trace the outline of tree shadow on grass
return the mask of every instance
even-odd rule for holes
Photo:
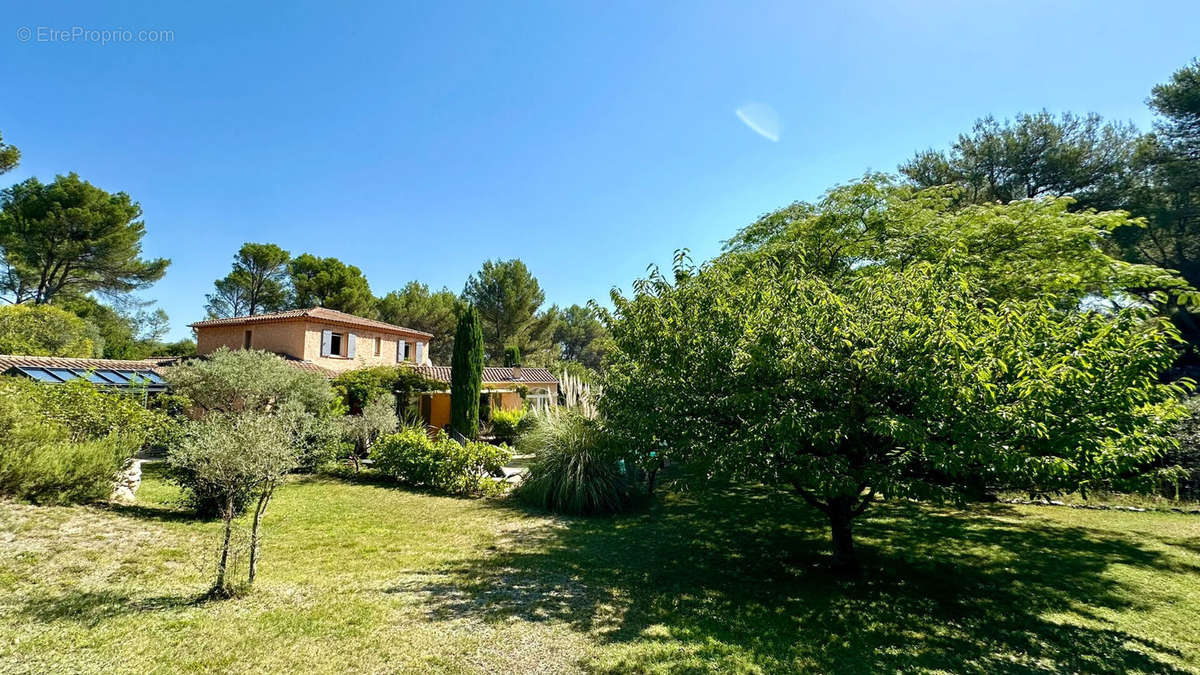
[[[999,506],[963,512],[937,511],[909,504],[879,505],[857,528],[866,574],[860,581],[844,582],[826,573],[828,540],[823,522],[789,495],[760,488],[707,496],[675,496],[643,515],[612,519],[562,519],[560,524],[501,542],[494,551],[389,590],[423,595],[433,619],[559,621],[615,647],[611,661],[581,664],[591,670],[636,671],[654,666],[683,671],[698,668],[872,672],[876,671],[1182,673],[1165,658],[1180,652],[1111,627],[1089,628],[1055,623],[1042,615],[1063,611],[1094,619],[1088,608],[1125,608],[1137,600],[1101,573],[1111,564],[1166,569],[1165,559],[1128,541],[1079,528],[1046,525]]]
[[[107,619],[130,614],[169,610],[202,605],[210,601],[207,594],[187,596],[173,595],[138,597],[115,591],[93,591],[71,590],[53,597],[41,596],[30,600],[20,607],[20,614],[28,620],[46,623],[69,621],[94,626]]]

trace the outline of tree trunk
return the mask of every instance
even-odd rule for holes
[[[852,521],[857,500],[849,498],[842,497],[829,500],[827,511],[831,527],[833,555],[832,565],[834,572],[842,576],[851,577],[859,576],[860,566],[853,546]]]
[[[260,539],[259,535],[261,519],[265,512],[267,505],[270,500],[273,488],[265,488],[259,496],[252,523],[249,562],[248,585],[252,585],[256,578]]]
[[[226,587],[226,579],[230,548],[232,531],[233,507],[233,497],[227,497],[223,514],[224,522],[224,531],[222,549],[218,565],[217,577],[214,590],[224,594]]]

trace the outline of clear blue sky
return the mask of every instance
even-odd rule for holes
[[[186,323],[202,318],[204,297],[243,241],[274,242],[294,252],[338,257],[363,269],[377,295],[415,279],[457,291],[485,258],[521,257],[540,280],[550,303],[583,303],[641,275],[650,262],[666,263],[675,249],[688,246],[698,260],[716,253],[722,240],[765,211],[819,194],[870,169],[890,170],[917,149],[944,145],[979,116],[1039,110],[1093,112],[1146,127],[1148,90],[1199,53],[1200,2],[1049,2],[843,2],[820,8],[799,3],[706,2],[384,3],[288,3],[286,8],[215,2],[128,2],[86,7],[70,2],[0,3],[0,133],[24,152],[22,164],[3,183],[73,171],[106,190],[128,192],[145,210],[145,253],[174,260],[165,278],[142,295],[169,311],[173,338],[189,336]],[[167,43],[22,42],[18,28],[75,28],[174,31]],[[778,115],[778,141],[752,131],[734,112],[749,103],[766,104]],[[769,136],[776,135],[759,111],[753,119]]]

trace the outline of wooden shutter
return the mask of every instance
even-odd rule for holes
[[[353,333],[349,333],[347,336],[348,343],[346,349],[346,354],[347,358],[351,359],[355,358],[356,340],[356,335]]]
[[[416,360],[415,358],[417,364],[424,364],[424,359],[425,343],[418,341],[416,344]]]
[[[330,356],[331,352],[332,336],[332,330],[322,330],[322,337],[320,356],[325,357]]]
[[[406,341],[404,340],[398,340],[397,345],[396,362],[404,362],[404,352]]]

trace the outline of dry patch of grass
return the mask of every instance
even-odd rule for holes
[[[858,529],[869,573],[860,583],[840,582],[825,575],[826,537],[821,522],[787,495],[756,487],[714,495],[669,495],[647,513],[611,519],[553,518],[494,501],[454,499],[373,484],[301,477],[280,490],[269,516],[260,584],[251,595],[225,602],[202,602],[217,523],[196,521],[175,508],[176,492],[151,470],[134,506],[45,508],[0,501],[0,671],[354,671],[545,672],[654,670],[988,672],[1193,672],[1200,666],[1200,516],[993,505],[957,510],[890,504],[874,509]]]

